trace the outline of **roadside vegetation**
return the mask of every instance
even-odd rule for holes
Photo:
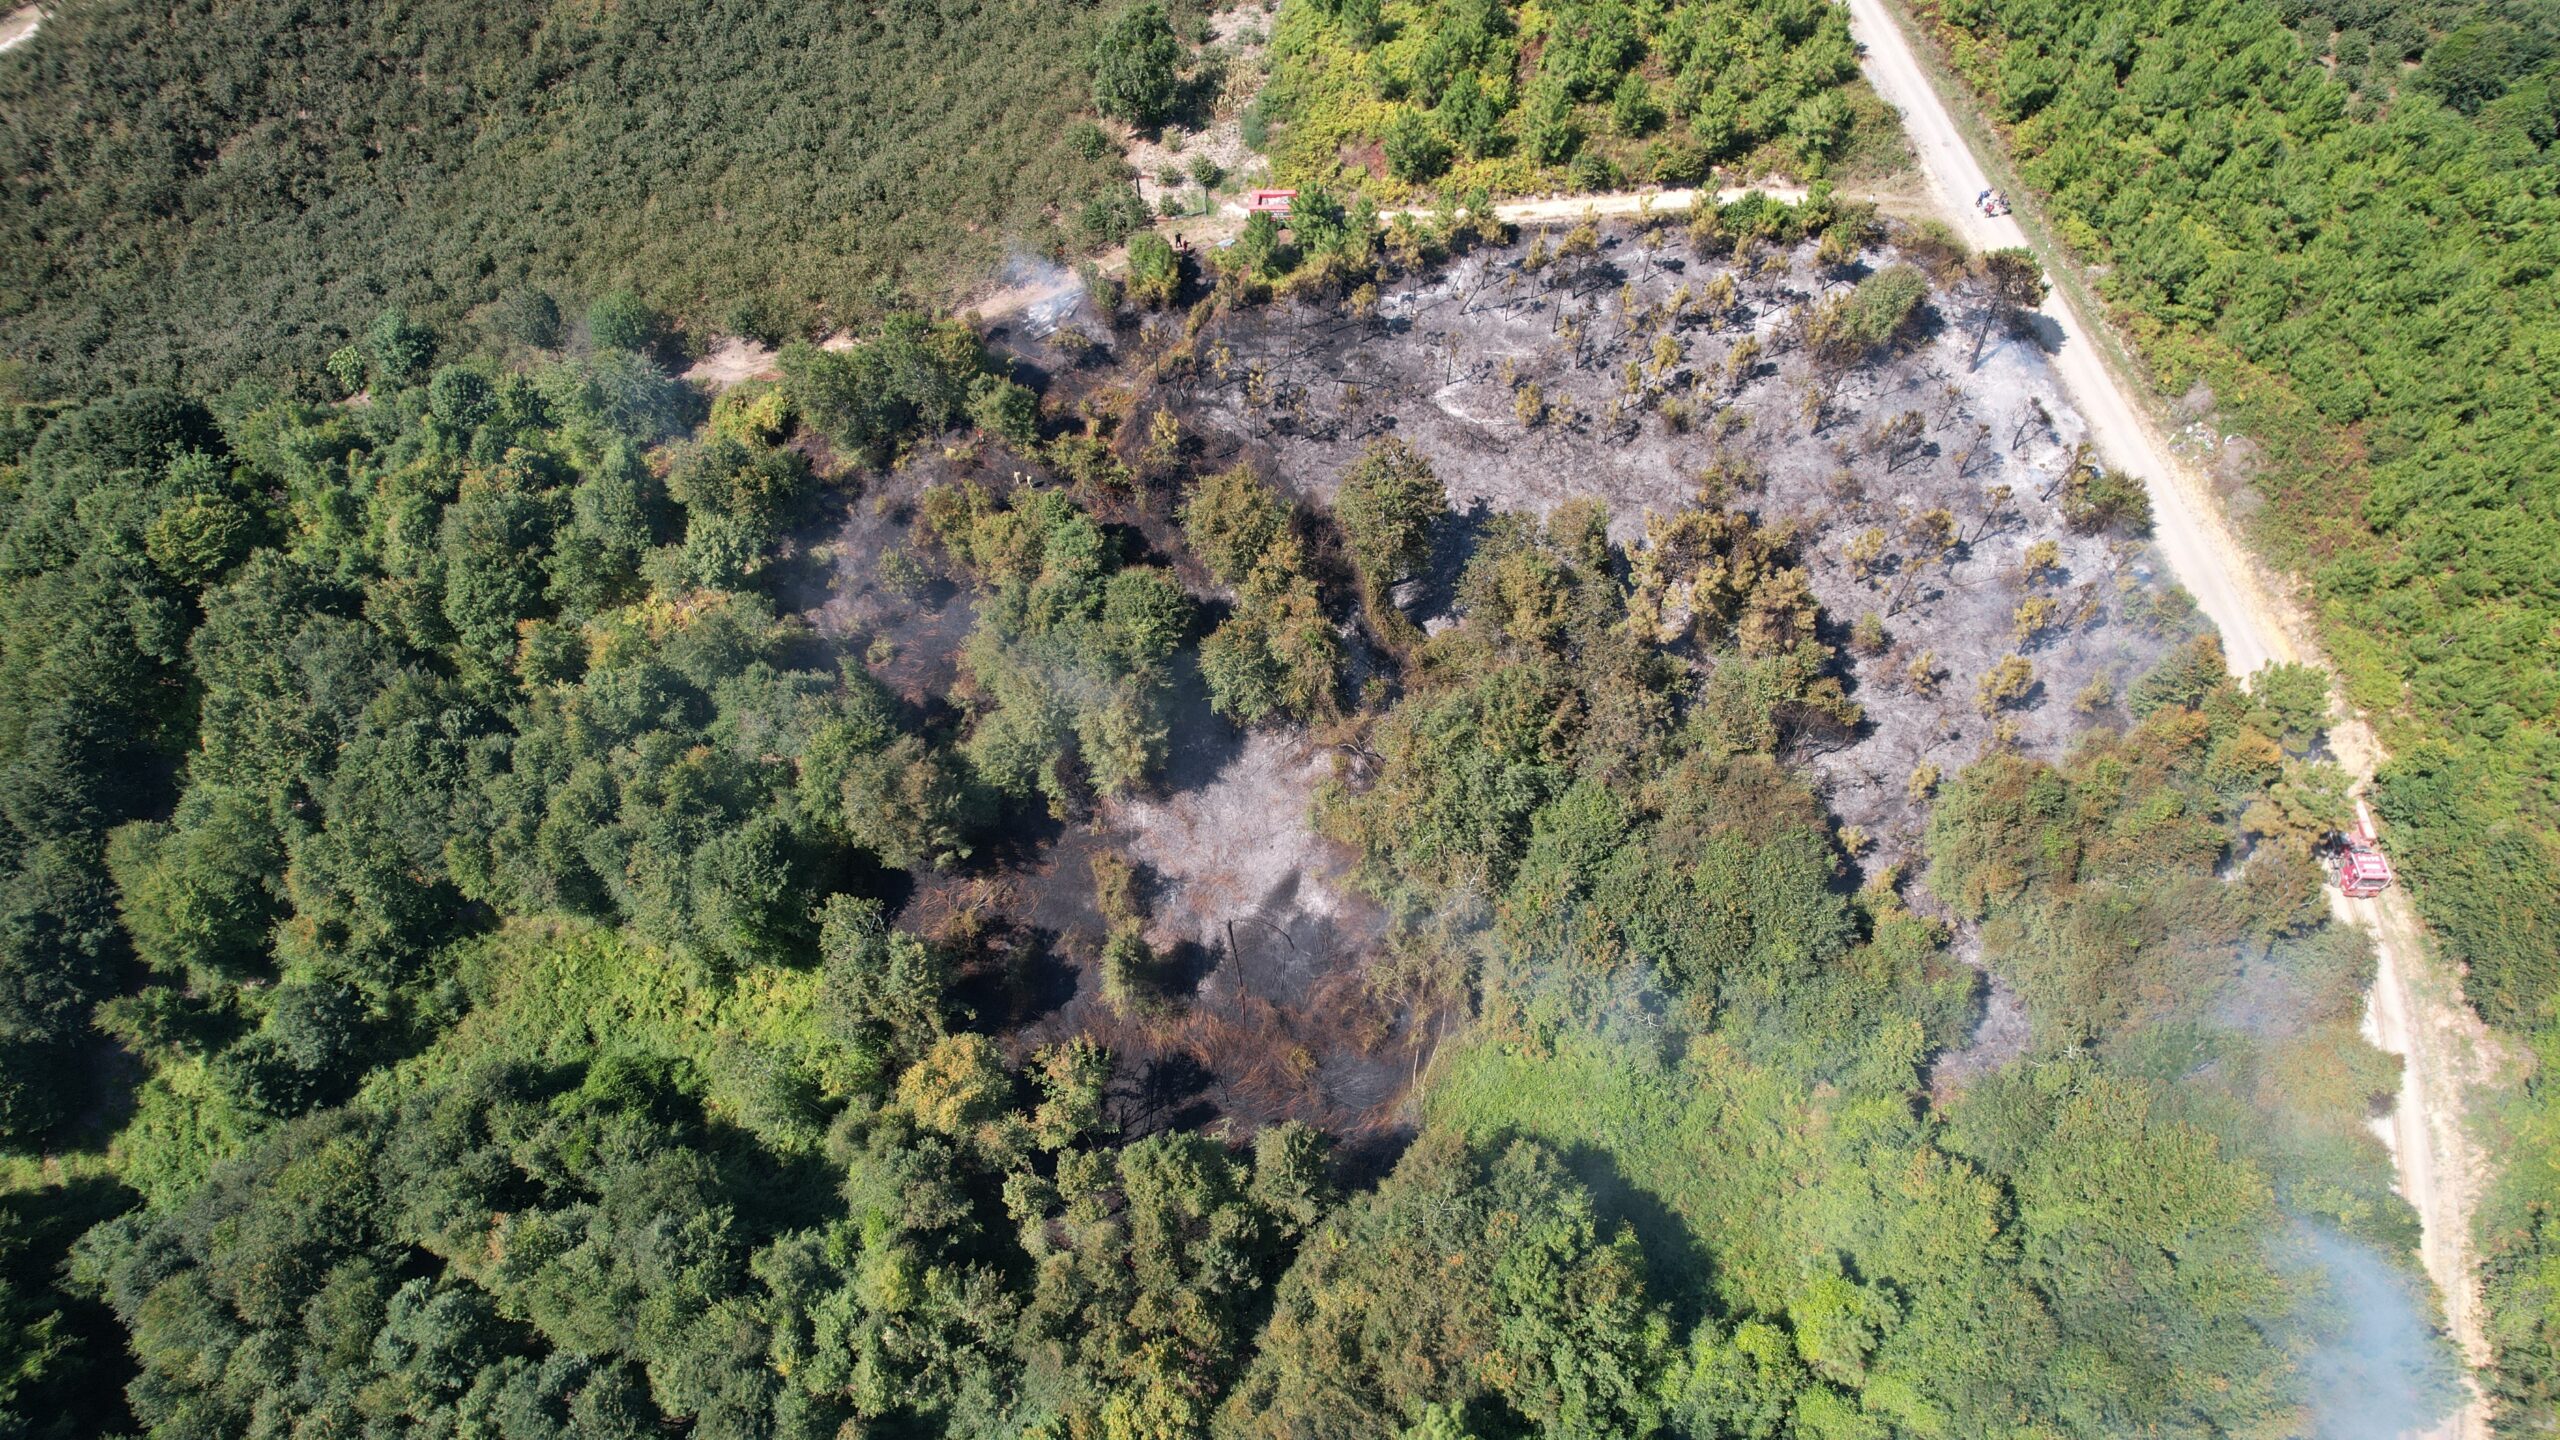
[[[2547,7],[2240,5],[2208,13],[1968,0],[1928,10],[1963,75],[1988,100],[2067,243],[2107,270],[2099,285],[2166,393],[2211,393],[2210,435],[2244,434],[2258,449],[2230,460],[2229,480],[2265,506],[2250,527],[2269,555],[2304,574],[2349,700],[2374,715],[2394,756],[2374,788],[2394,857],[2482,1015],[2510,1034],[2537,1038],[2560,1017],[2560,689],[2560,593],[2551,582],[2560,529],[2551,483],[2556,381],[2538,357],[2560,336],[2560,288],[2552,283],[2560,209],[2550,181],[2560,149],[2560,24]],[[2548,1425],[2560,1382],[2560,1312],[2545,1274],[2560,1254],[2552,1223],[2547,1101],[2537,1082],[2482,1238],[2499,1360],[2492,1386],[2513,1426]]]
[[[0,1197],[1,1409],[30,1433],[831,1436],[2196,1436],[2297,1431],[2339,1402],[2416,1420],[2444,1397],[2443,1358],[2397,1253],[2415,1224],[2362,1117],[2393,1076],[2354,1031],[2368,954],[2326,918],[2307,841],[2334,818],[2302,675],[2237,688],[2171,597],[2124,580],[2076,622],[2149,636],[2157,662],[2086,703],[2087,738],[2068,747],[2014,723],[2062,703],[2025,684],[1984,702],[1978,749],[1890,788],[1931,809],[1912,865],[1880,864],[1816,793],[1811,760],[1864,725],[1843,627],[1813,597],[1865,514],[1762,523],[1728,473],[1683,480],[1677,513],[1619,539],[1603,504],[1462,515],[1429,444],[1368,435],[1328,474],[1235,443],[1217,385],[1271,396],[1270,434],[1325,419],[1238,353],[1274,325],[1329,335],[1451,252],[1518,278],[1677,256],[1726,300],[1643,333],[1703,340],[1816,266],[1872,262],[1873,276],[1772,330],[1768,371],[1664,367],[1659,391],[1792,401],[1775,372],[1821,369],[1844,406],[1961,302],[1891,256],[1870,215],[1750,204],[1635,234],[1539,241],[1345,218],[1324,242],[1243,253],[1193,312],[1099,314],[1017,366],[959,327],[899,316],[710,403],[629,349],[519,364],[395,313],[347,360],[369,403],[318,406],[255,382],[206,401],[144,388],[13,410],[0,447],[0,986],[8,1192]],[[1282,735],[1341,757],[1298,801],[1343,851],[1335,923],[1361,926],[1334,991],[1374,1034],[1278,1067],[1308,1086],[1382,1051],[1393,1125],[1356,1131],[1168,1106],[1179,1075],[1252,1057],[1161,1038],[1251,1013],[1240,952],[1170,932],[1171,879],[1095,846],[1137,805],[1180,802],[1195,754]],[[2060,490],[1911,524],[1863,563],[1950,571],[2030,504],[2092,565],[2139,547],[2137,516],[2068,516]],[[1498,418],[1561,446],[1625,441],[1553,405]],[[1883,426],[1839,464],[1882,485],[1920,462]],[[2401,1330],[2380,1392],[2339,1378],[2372,1322]],[[1987,1009],[2021,1006],[2033,1044],[1967,1059]],[[904,596],[868,636],[834,623],[841,599]],[[2027,587],[2065,561],[2051,542],[1996,574]]]

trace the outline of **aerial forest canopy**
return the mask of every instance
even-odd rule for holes
[[[1037,253],[1065,243],[1059,219],[1125,184],[1117,156],[1075,142],[1092,9],[1019,0],[906,0],[887,7],[653,0],[597,6],[202,3],[77,0],[51,7],[39,35],[0,65],[0,352],[34,371],[16,384],[177,383],[211,390],[248,375],[307,380],[384,303],[407,305],[424,322],[549,347],[536,293],[574,313],[622,288],[693,330],[782,339],[876,313],[884,303],[936,301],[986,278],[1012,245]]]
[[[2132,579],[2139,518],[2071,492],[2019,495],[1878,426],[1820,503],[1856,509],[1859,473],[1979,491],[1872,544],[1757,514],[1778,486],[1731,454],[1632,535],[1598,502],[1462,516],[1427,437],[1362,436],[1323,474],[1221,440],[1229,394],[1262,426],[1314,424],[1252,355],[1364,323],[1328,283],[1424,286],[1453,252],[1499,285],[1554,297],[1639,254],[1663,299],[1609,342],[1702,361],[1711,388],[1797,412],[1768,370],[1869,376],[1932,343],[1961,360],[1964,261],[1827,197],[1560,244],[1419,222],[1251,256],[1192,314],[1101,313],[1017,363],[961,326],[898,314],[714,399],[624,346],[494,357],[400,309],[350,320],[344,403],[253,378],[206,398],[141,386],[9,409],[0,448],[0,1130],[12,1158],[0,1219],[0,1419],[33,1435],[1219,1437],[2204,1436],[2303,1432],[2337,1402],[2341,1337],[2401,1317],[2411,1417],[2442,1399],[2441,1360],[2388,1261],[2415,1233],[2363,1116],[2393,1076],[2355,1030],[2370,954],[2320,904],[2316,674],[2274,671],[2244,691],[2175,598]],[[1381,1075],[1399,1121],[1330,1133],[1223,1089],[1224,1124],[1182,1104],[1183,1047],[1263,1043],[1199,968],[1234,969],[1161,925],[1169,867],[1100,839],[1287,744],[1341,758],[1289,805],[1193,836],[1206,849],[1296,827],[1338,863],[1355,964],[1315,1000],[1358,1034],[1276,1056],[1270,1088]],[[1891,786],[1931,815],[1892,864],[1825,808],[1800,745],[1858,733],[1853,664],[1987,740]],[[1865,592],[1968,561],[2022,596],[2013,650],[1979,688],[1826,618],[1807,577],[1862,569]],[[2145,665],[2081,693],[2085,740],[2027,739],[2063,566],[2090,566],[2073,625],[2124,637]],[[1691,432],[1638,364],[1628,416],[1581,415],[1557,388],[1501,420],[1560,445]],[[1958,920],[2043,1045],[1950,1070],[1986,1005]],[[1758,340],[1749,309],[1853,260],[1872,273]],[[1309,277],[1300,300],[1252,305],[1265,262]]]
[[[63,0],[0,66],[0,1436],[1151,1440],[2095,1440],[2397,1432],[2448,1408],[2454,1371],[2413,1264],[2420,1226],[2370,1125],[2402,1078],[2358,1030],[2374,954],[2325,904],[2319,851],[2348,811],[2315,666],[2235,678],[2158,560],[2142,481],[2100,465],[2024,320],[2046,281],[2032,251],[1979,255],[1834,190],[1895,163],[1896,129],[1829,0],[1170,0],[626,0],[587,6]],[[1937,1],[1920,6],[2158,380],[2184,398],[2271,556],[2307,578],[2345,689],[2395,751],[2373,790],[2405,874],[2483,1014],[2560,1064],[2560,13],[2551,0]],[[2498,1116],[2518,1156],[2483,1209],[2491,1391],[2519,1430],[2560,1416],[2560,1090],[2542,1072]],[[1513,236],[1486,197],[1776,175],[1806,192]],[[1197,254],[1150,223],[1274,179],[1298,193]],[[1051,302],[982,332],[947,305],[1024,257],[1058,280]],[[680,378],[718,336],[770,346],[759,379]],[[1121,279],[1046,267],[1128,242]]]

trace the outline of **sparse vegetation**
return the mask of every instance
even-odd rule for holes
[[[2032,595],[2021,600],[2013,612],[2011,622],[2011,637],[2014,643],[2029,645],[2042,637],[2060,622],[2060,604],[2050,596]]]
[[[1183,278],[1182,263],[1169,241],[1152,230],[1138,235],[1131,240],[1128,251],[1127,294],[1133,302],[1162,310],[1179,300]]]
[[[1851,538],[1843,548],[1842,555],[1854,574],[1863,580],[1873,578],[1879,564],[1885,559],[1888,536],[1882,527],[1870,526]]]
[[[2034,688],[2036,680],[2032,663],[2012,652],[2005,656],[1981,677],[1977,684],[1977,703],[1986,715],[2012,707],[2026,699]]]
[[[2062,493],[2063,508],[2074,529],[2088,534],[2111,533],[2141,536],[2150,534],[2152,519],[2149,498],[2139,478],[2103,468],[2085,453],[2076,458],[2065,478]]]
[[[1882,621],[1873,611],[1862,612],[1852,627],[1851,644],[1861,654],[1874,655],[1883,653],[1890,645],[1890,638]]]

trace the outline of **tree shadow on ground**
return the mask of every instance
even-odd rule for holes
[[[1581,1141],[1561,1150],[1562,1162],[1590,1191],[1603,1220],[1624,1222],[1632,1228],[1646,1256],[1648,1290],[1671,1309],[1674,1326],[1684,1333],[1713,1311],[1713,1259],[1683,1218],[1657,1196],[1626,1179],[1613,1156],[1591,1144]]]

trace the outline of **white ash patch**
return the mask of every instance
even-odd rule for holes
[[[1276,925],[1286,930],[1296,918],[1330,919],[1340,911],[1343,856],[1316,832],[1310,813],[1316,788],[1334,773],[1332,755],[1297,732],[1265,729],[1248,732],[1238,753],[1207,783],[1160,799],[1122,798],[1107,805],[1107,820],[1130,835],[1127,851],[1159,876],[1165,888],[1154,904],[1157,928],[1214,950],[1226,948],[1229,924]]]

